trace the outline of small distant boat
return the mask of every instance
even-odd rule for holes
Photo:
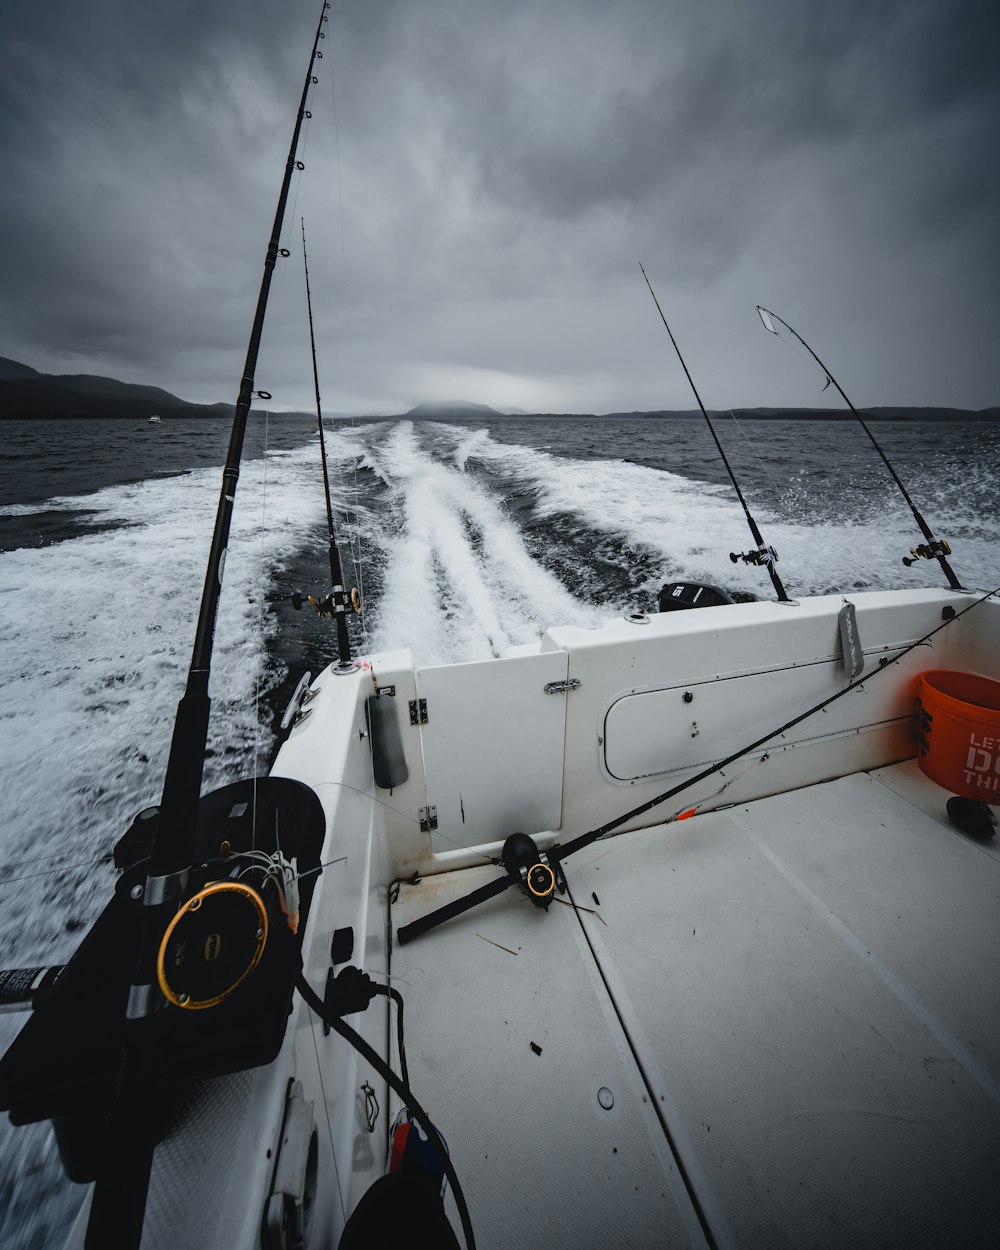
[[[161,424],[161,417],[155,414],[150,416],[148,423],[151,424]]]

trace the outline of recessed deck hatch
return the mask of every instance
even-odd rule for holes
[[[839,658],[727,678],[703,680],[673,687],[629,692],[611,702],[603,718],[603,763],[609,777],[626,782],[705,765],[731,754],[848,685]],[[913,701],[904,683],[872,681],[799,724],[749,756],[796,743],[860,730],[913,714]],[[916,673],[928,660],[911,655],[899,662]]]

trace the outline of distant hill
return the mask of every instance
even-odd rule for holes
[[[0,419],[68,419],[120,418],[147,419],[154,414],[166,419],[185,417],[205,418],[232,417],[233,405],[224,403],[205,405],[189,403],[160,388],[122,382],[115,379],[91,375],[50,375],[41,373],[19,362],[0,357]]]
[[[6,358],[0,357],[0,380],[15,378],[43,376],[35,370],[28,366]]]
[[[450,419],[465,417],[501,417],[505,414],[487,405],[458,400],[419,404],[403,414],[406,418],[419,419]]]

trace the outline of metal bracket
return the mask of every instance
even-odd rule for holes
[[[295,1250],[308,1244],[316,1196],[317,1174],[318,1136],[314,1121],[313,1105],[304,1100],[302,1083],[294,1080],[289,1087],[273,1183],[266,1207],[262,1241],[267,1250]]]
[[[145,884],[143,900],[145,906],[154,907],[181,897],[187,886],[190,873],[190,868],[185,868],[176,872],[148,878]]]
[[[423,698],[409,700],[409,706],[410,722],[412,726],[428,724],[427,700]]]
[[[289,728],[298,714],[301,708],[311,696],[309,690],[311,679],[311,672],[306,672],[300,680],[293,693],[280,723],[280,729],[283,731]]]
[[[420,828],[422,832],[430,832],[438,827],[437,809],[435,805],[428,805],[419,809],[418,813]]]
[[[559,681],[547,683],[543,688],[545,694],[561,694],[579,688],[582,684],[580,679],[572,678],[565,681]]]

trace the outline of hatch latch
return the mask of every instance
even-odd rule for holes
[[[582,683],[578,678],[571,678],[567,680],[547,683],[543,686],[544,693],[551,695],[565,693],[580,687]]]

